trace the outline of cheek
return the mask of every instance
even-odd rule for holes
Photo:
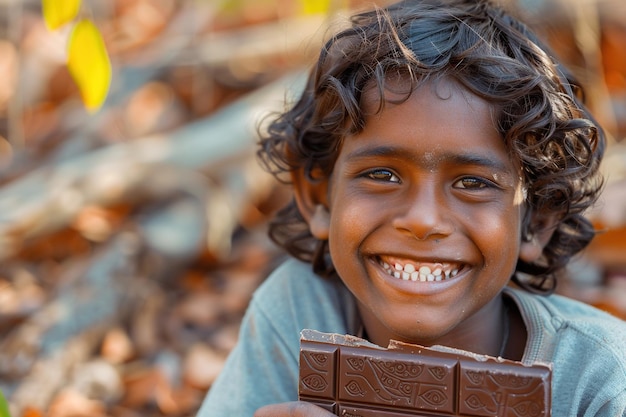
[[[339,235],[351,235],[360,233],[366,228],[377,212],[380,213],[380,207],[377,206],[379,200],[375,198],[366,198],[360,197],[354,193],[344,192],[340,197],[336,198],[331,206],[331,232],[340,230]]]
[[[329,242],[331,246],[331,250],[343,252],[353,245],[355,241],[359,241],[359,237],[362,233],[363,226],[359,219],[361,211],[356,209],[355,207],[340,207],[336,208],[333,208],[333,214],[331,217]]]
[[[486,247],[488,245],[491,251],[494,252],[502,257],[517,257],[519,252],[519,240],[517,231],[515,225],[511,224],[509,225],[505,224],[503,225],[499,225],[487,230],[483,243]]]
[[[519,211],[517,209],[478,214],[479,219],[474,218],[472,225],[475,238],[479,243],[480,248],[483,253],[490,260],[489,264],[497,264],[507,268],[512,268],[511,273],[514,269],[519,256],[520,244],[520,222]]]
[[[347,196],[335,201],[331,208],[331,216],[329,242],[329,247],[334,264],[350,262],[359,254],[359,250],[363,242],[371,233],[375,226],[373,226],[376,221],[375,215],[376,211],[371,209],[372,201],[364,202],[356,198]]]

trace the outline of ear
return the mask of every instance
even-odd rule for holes
[[[544,248],[550,240],[558,224],[558,216],[554,214],[546,216],[537,215],[535,214],[526,230],[522,232],[522,238],[519,257],[522,261],[530,264],[535,262],[542,256]]]
[[[320,179],[310,178],[304,172],[302,168],[291,173],[295,199],[298,208],[303,217],[308,224],[312,235],[318,239],[323,240],[327,240],[329,235],[330,221],[330,213],[328,209],[327,193],[328,189],[328,179],[323,177],[323,175],[319,175]]]

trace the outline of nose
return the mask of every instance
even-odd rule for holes
[[[419,186],[415,186],[404,195],[402,203],[397,205],[397,214],[393,219],[392,223],[394,228],[400,231],[411,235],[418,240],[423,240],[441,238],[450,235],[454,230],[454,226],[449,212],[450,208],[444,190],[434,184],[422,184]]]

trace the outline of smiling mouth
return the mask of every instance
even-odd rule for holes
[[[464,266],[458,263],[439,262],[429,263],[422,262],[418,263],[414,263],[387,258],[384,259],[380,257],[377,260],[380,266],[391,276],[405,281],[428,282],[444,281],[454,278],[462,270]]]

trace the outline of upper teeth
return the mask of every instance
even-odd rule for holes
[[[418,269],[414,264],[408,263],[402,264],[396,261],[393,266],[383,260],[381,264],[387,273],[399,279],[426,282],[441,281],[457,275],[459,270],[458,266],[445,263],[436,263],[429,265],[420,265]]]

